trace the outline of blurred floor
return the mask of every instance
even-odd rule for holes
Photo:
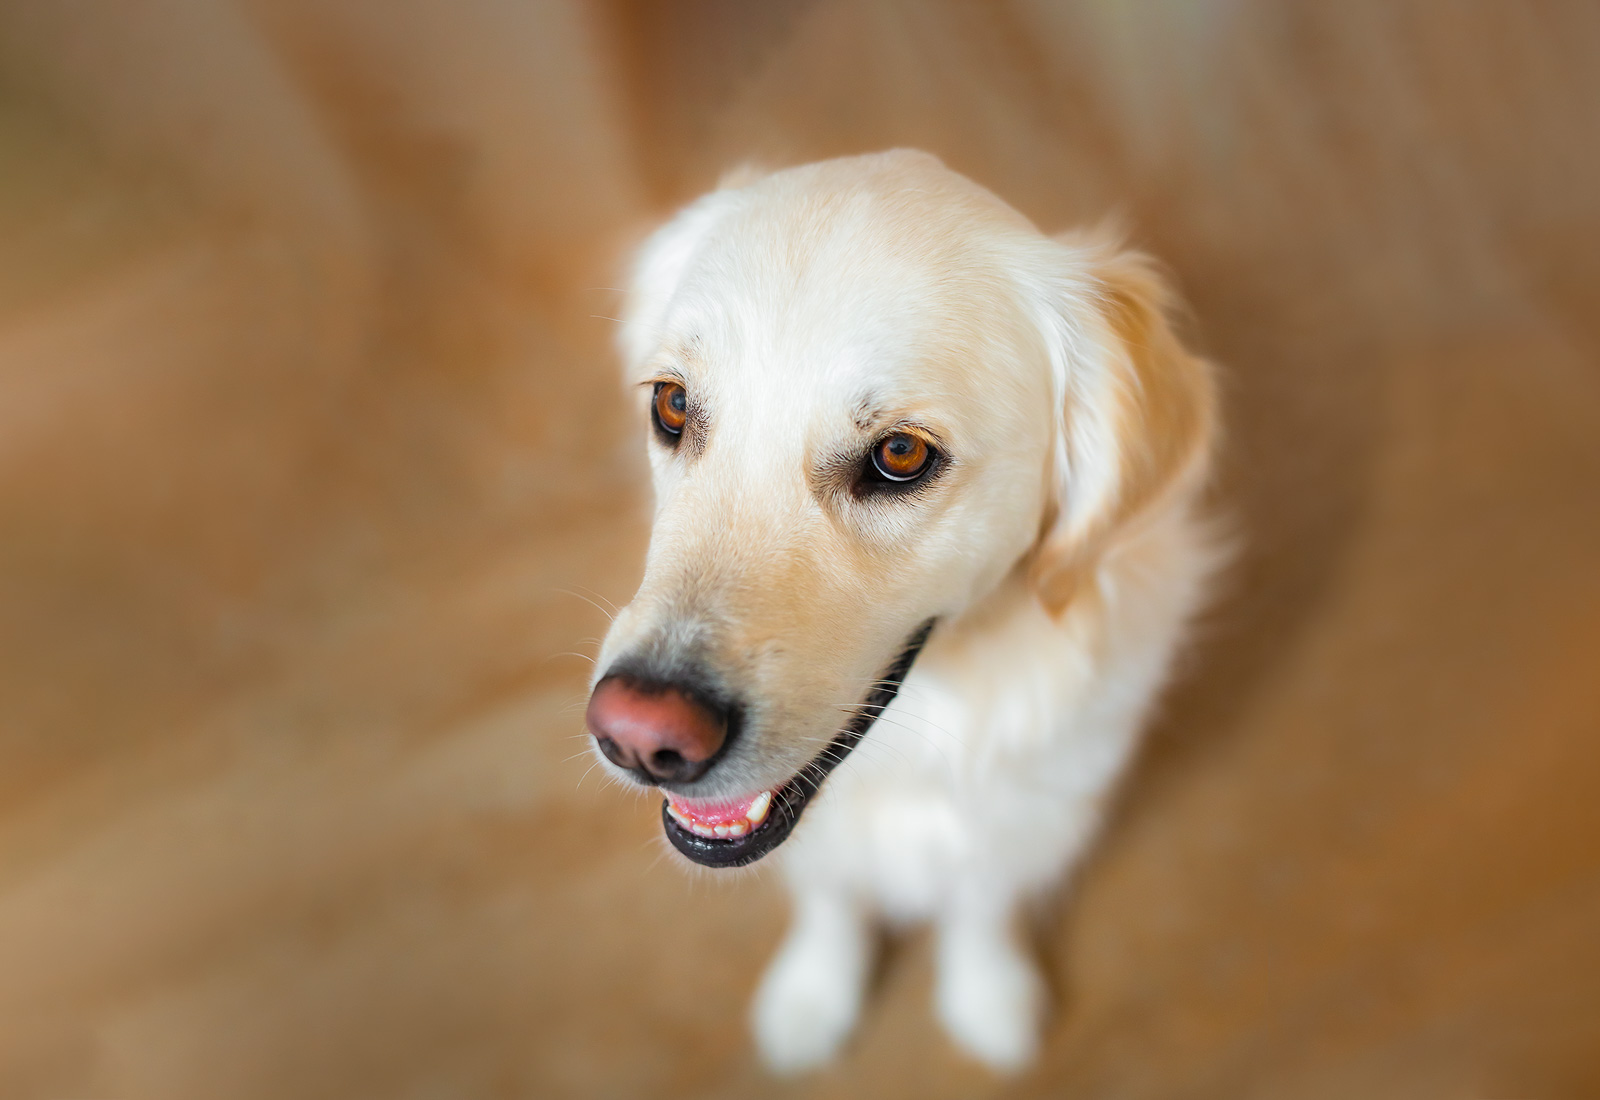
[[[805,0],[612,3],[386,0],[12,0],[0,21],[0,1096],[26,1098],[645,1096],[1580,1097],[1600,1088],[1600,283],[1600,9],[1590,4],[918,3]],[[1062,1004],[1042,1065],[1016,1082],[995,1081],[950,1053],[930,1019],[925,943],[895,944],[861,1039],[838,1068],[791,1086],[764,1079],[744,1038],[744,1003],[784,918],[770,875],[711,880],[661,858],[655,806],[583,778],[584,657],[636,578],[647,524],[639,436],[624,412],[609,342],[619,255],[653,221],[746,158],[778,164],[899,144],[929,147],[1051,229],[1113,213],[1171,266],[1194,307],[1194,338],[1226,369],[1230,439],[1218,501],[1245,546],[1098,854],[1042,934]]]

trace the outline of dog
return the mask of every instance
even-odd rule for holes
[[[1218,427],[1213,369],[1173,334],[1171,294],[1149,260],[1094,235],[1048,237],[996,196],[922,152],[898,150],[731,178],[677,215],[640,247],[633,264],[620,341],[652,467],[656,507],[641,587],[603,639],[586,718],[595,749],[618,779],[663,790],[662,828],[674,849],[706,868],[743,867],[776,851],[793,898],[793,924],[754,997],[751,1026],[766,1064],[781,1074],[817,1067],[837,1054],[859,1018],[879,923],[934,925],[937,1015],[955,1044],[1000,1072],[1024,1067],[1036,1052],[1046,1011],[1045,986],[1018,929],[1025,904],[1059,887],[1088,845],[1220,557],[1201,503]]]

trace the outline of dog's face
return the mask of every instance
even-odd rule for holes
[[[897,153],[811,165],[709,195],[647,242],[636,268],[623,341],[653,469],[657,511],[642,586],[615,620],[601,652],[588,721],[603,754],[622,773],[670,792],[665,828],[679,850],[705,865],[746,864],[782,842],[820,781],[885,706],[932,624],[957,617],[1016,568],[1030,569],[1048,586],[1052,566],[1088,542],[1117,486],[1119,440],[1128,419],[1120,381],[1066,376],[1073,352],[1092,357],[1117,338],[1115,318],[1084,292],[1083,319],[1066,315],[1076,274],[1066,247],[1046,239],[1000,201],[922,154]],[[1076,509],[1063,505],[1071,465],[1082,467],[1073,489],[1107,499]],[[1077,449],[1067,444],[1063,402],[1077,400]]]

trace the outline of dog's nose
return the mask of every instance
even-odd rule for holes
[[[607,676],[596,685],[587,708],[586,723],[603,754],[617,766],[631,770],[645,783],[688,782],[703,776],[727,737],[727,713],[671,685],[640,684],[621,677]]]

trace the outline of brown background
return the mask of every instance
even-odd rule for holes
[[[715,0],[588,6],[562,0],[12,0],[0,7],[0,1096],[22,1098],[649,1096],[1544,1097],[1600,1095],[1600,70],[1600,8],[1591,3],[901,3]],[[770,875],[712,881],[661,858],[654,807],[587,777],[580,718],[587,652],[636,577],[646,527],[638,429],[625,418],[609,340],[620,254],[653,221],[744,158],[777,164],[897,144],[932,148],[1052,229],[1114,213],[1171,266],[1194,308],[1193,338],[1225,368],[1230,439],[1217,499],[1245,546],[1098,853],[1042,936],[1062,1004],[1040,1067],[1015,1082],[997,1082],[952,1055],[930,1019],[926,942],[895,944],[861,1038],[838,1067],[793,1086],[767,1082],[744,1038],[745,1001],[784,916]]]

